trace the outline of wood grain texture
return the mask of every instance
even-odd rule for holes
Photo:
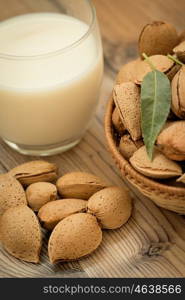
[[[53,265],[49,263],[47,255],[47,246],[48,234],[43,230],[44,243],[40,265],[35,265],[19,261],[6,253],[1,246],[0,251],[0,277],[185,277],[185,223],[183,217],[163,209],[158,208],[154,203],[142,195],[122,179],[119,171],[114,164],[108,151],[104,135],[103,122],[105,107],[111,91],[116,73],[123,63],[137,56],[137,41],[139,32],[144,24],[153,20],[165,20],[174,24],[179,31],[185,28],[184,14],[185,8],[185,0],[157,0],[153,1],[143,0],[134,1],[126,0],[93,0],[96,7],[103,39],[105,59],[105,74],[101,92],[99,107],[91,127],[79,145],[66,153],[51,157],[47,160],[57,163],[59,167],[59,173],[63,174],[70,171],[79,170],[91,172],[107,180],[113,185],[125,186],[130,189],[134,208],[132,217],[127,224],[118,230],[110,231],[104,231],[103,242],[97,251],[92,255],[78,262]],[[5,172],[20,163],[34,159],[36,157],[27,157],[14,152],[1,141],[0,146],[0,171]],[[17,11],[24,12],[31,1],[23,0],[18,1],[10,0],[0,0],[0,19],[6,18]],[[47,0],[48,9],[52,11],[58,11],[58,0],[52,1]],[[31,8],[34,11],[42,9],[43,0],[35,1]]]

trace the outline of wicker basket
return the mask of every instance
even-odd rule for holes
[[[112,121],[112,114],[114,107],[114,103],[112,97],[108,104],[105,117],[105,132],[110,151],[116,163],[120,170],[122,175],[135,187],[143,194],[148,197],[152,200],[159,206],[164,208],[181,214],[185,214],[185,188],[181,187],[169,186],[165,184],[155,181],[144,176],[135,170],[131,165],[120,153],[117,147],[113,132]]]

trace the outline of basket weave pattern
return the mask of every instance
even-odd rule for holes
[[[123,177],[124,177],[135,187],[143,194],[148,197],[152,200],[159,206],[164,208],[181,214],[185,214],[185,188],[181,187],[169,186],[165,184],[159,183],[153,180],[146,177],[135,170],[131,165],[120,153],[116,145],[113,134],[112,119],[112,113],[114,108],[114,104],[112,96],[108,104],[105,116],[105,130],[106,138],[108,143],[109,149],[116,163],[120,170]]]

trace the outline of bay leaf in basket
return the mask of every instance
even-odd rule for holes
[[[149,158],[152,160],[153,156],[154,145],[157,137],[160,132],[166,121],[170,111],[171,99],[171,91],[170,82],[167,76],[163,73],[155,69],[155,67],[151,66],[152,71],[147,74],[144,78],[141,88],[141,120],[142,134]],[[151,61],[147,58],[149,65]]]

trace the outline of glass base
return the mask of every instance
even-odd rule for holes
[[[49,145],[41,146],[28,146],[14,143],[4,139],[3,140],[8,146],[20,153],[25,155],[36,156],[50,156],[54,155],[67,151],[75,146],[80,142],[81,138],[79,138],[79,139],[71,141],[68,141],[64,143],[58,144]]]

